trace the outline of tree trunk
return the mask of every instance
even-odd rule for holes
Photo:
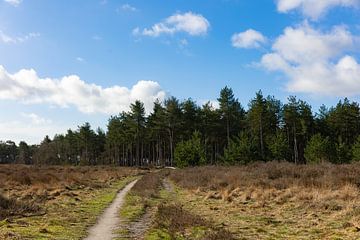
[[[294,160],[295,164],[298,164],[298,160],[299,156],[297,142],[296,131],[295,124],[293,129],[294,129],[293,135],[294,133]]]
[[[230,129],[229,116],[227,116],[227,146],[231,145],[230,144]]]
[[[264,146],[263,137],[263,130],[262,121],[262,117],[260,116],[260,139],[261,155],[262,159],[265,160]]]

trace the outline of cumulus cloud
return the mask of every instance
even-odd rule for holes
[[[354,48],[357,37],[351,34],[345,26],[336,26],[327,32],[323,32],[312,27],[305,23],[294,28],[290,27],[286,28],[283,34],[277,38],[272,47],[272,52],[264,55],[261,61],[262,66],[271,71],[279,71],[285,74],[289,81],[286,87],[288,91],[335,96],[340,96],[359,95],[360,91],[360,66],[356,59],[350,55]]]
[[[36,144],[40,143],[44,136],[48,135],[52,137],[56,134],[66,132],[67,128],[66,126],[60,126],[57,124],[51,122],[47,122],[40,124],[34,123],[30,121],[30,122],[26,119],[22,120],[6,121],[0,121],[0,129],[1,137],[0,141],[12,140],[18,143],[21,141],[25,141],[29,144]]]
[[[121,10],[126,11],[134,12],[137,11],[137,8],[133,6],[132,6],[129,4],[124,4],[121,6]]]
[[[22,1],[23,0],[4,0],[4,2],[5,2],[12,5],[16,7],[20,5]]]
[[[341,7],[358,7],[360,4],[360,0],[277,0],[277,8],[279,12],[287,13],[294,10],[298,10],[304,15],[313,19],[317,19],[326,13],[330,9],[338,6]]]
[[[51,120],[47,119],[44,118],[34,113],[21,113],[21,116],[25,118],[26,119],[30,120],[32,124],[36,125],[51,124],[52,122]]]
[[[197,14],[190,12],[182,14],[178,13],[171,16],[167,18],[163,21],[155,24],[150,28],[146,28],[142,30],[140,28],[136,28],[133,30],[133,34],[138,35],[142,35],[146,36],[157,37],[163,34],[174,34],[180,32],[184,32],[192,36],[206,35],[210,27],[210,23],[206,18],[199,14]]]
[[[34,70],[23,69],[14,74],[8,73],[3,66],[0,66],[0,99],[15,100],[27,104],[36,104],[45,103],[61,107],[75,106],[80,111],[84,113],[93,113],[116,114],[122,111],[128,111],[130,103],[140,99],[144,104],[147,112],[152,111],[153,102],[157,99],[162,100],[166,97],[166,93],[157,82],[151,81],[146,81],[142,80],[138,82],[130,89],[126,87],[115,86],[104,88],[98,85],[87,83],[75,75],[65,76],[60,79],[44,78],[40,78]]]
[[[0,42],[2,42],[8,44],[12,44],[21,43],[29,40],[35,38],[39,37],[41,35],[38,33],[34,33],[36,32],[29,33],[23,36],[14,37],[7,34],[0,30]]]
[[[248,29],[247,31],[239,33],[235,33],[231,38],[232,46],[236,48],[258,48],[263,44],[266,42],[266,38],[259,32],[252,29]]]

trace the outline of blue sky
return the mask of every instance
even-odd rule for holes
[[[120,1],[110,0],[56,1],[34,0],[0,0],[0,94],[0,139],[26,140],[31,143],[39,142],[46,134],[52,135],[88,121],[95,127],[105,127],[109,116],[123,110],[135,99],[143,100],[149,112],[154,98],[163,99],[171,95],[184,99],[191,97],[199,103],[216,100],[220,89],[226,85],[231,86],[239,99],[245,107],[256,91],[262,89],[263,93],[273,95],[285,102],[288,95],[296,95],[313,105],[315,112],[321,104],[333,105],[341,98],[347,96],[353,100],[359,100],[360,86],[360,21],[360,0],[249,0],[167,1],[151,0]]]

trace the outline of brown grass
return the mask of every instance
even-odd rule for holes
[[[322,165],[296,165],[284,162],[270,162],[268,163],[257,163],[246,166],[228,167],[218,167],[214,166],[190,168],[179,171],[173,171],[170,178],[185,188],[195,189],[200,188],[203,190],[214,190],[226,188],[233,189],[237,187],[244,187],[271,188],[279,190],[290,188],[295,186],[299,187],[335,190],[349,185],[360,188],[360,164],[342,165],[320,164]]]
[[[290,199],[308,202],[310,201],[320,203],[332,200],[338,200],[346,202],[350,202],[360,198],[360,164],[344,165],[333,165],[329,164],[315,165],[303,165],[299,166],[288,163],[269,162],[271,163],[258,163],[247,166],[227,167],[218,167],[212,166],[206,167],[190,168],[178,171],[173,171],[170,178],[182,187],[198,192],[202,192],[206,193],[206,198],[220,199],[231,202],[234,198],[240,198],[244,201],[251,200],[255,200],[259,202],[270,201],[281,203]]]
[[[21,216],[27,213],[36,212],[40,210],[39,206],[44,206],[49,203],[58,199],[67,198],[77,199],[79,194],[82,189],[86,190],[97,189],[111,185],[116,181],[128,176],[135,175],[142,171],[135,169],[103,166],[95,167],[75,167],[53,166],[37,166],[15,165],[0,165],[0,221],[6,217]]]
[[[15,216],[24,216],[24,217],[33,215],[40,214],[41,210],[40,206],[36,204],[29,202],[23,202],[17,201],[13,199],[9,199],[0,195],[0,220],[10,217]]]
[[[163,173],[159,171],[157,172],[151,172],[146,174],[140,179],[137,182],[131,190],[131,192],[144,199],[148,199],[152,198],[157,197],[158,194],[162,186]]]
[[[193,214],[186,210],[179,204],[160,204],[156,216],[156,227],[159,229],[166,229],[172,240],[173,239],[179,239],[179,235],[187,239],[193,239],[187,235],[196,229],[203,229],[205,232],[200,235],[203,235],[195,239],[204,239],[208,240],[215,239],[219,240],[224,239],[230,240],[234,238],[231,233],[222,228],[214,227],[213,223],[197,215]]]
[[[188,190],[190,194],[185,197],[186,201],[194,201],[188,209],[201,212],[211,217],[215,213],[221,221],[227,222],[229,228],[239,232],[240,236],[263,239],[271,236],[283,239],[280,231],[302,231],[301,234],[286,235],[291,238],[303,234],[303,237],[316,236],[322,239],[326,239],[339,235],[344,236],[344,239],[357,239],[360,235],[360,164],[340,165],[323,164],[319,165],[303,165],[299,166],[288,163],[271,162],[267,163],[256,163],[251,165],[231,167],[211,166],[183,169],[171,172],[170,179],[178,185]],[[265,219],[271,219],[270,223]],[[254,232],[257,228],[259,232]]]

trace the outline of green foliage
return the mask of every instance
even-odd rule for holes
[[[305,151],[304,155],[308,163],[312,163],[331,162],[334,158],[334,152],[332,151],[333,147],[328,137],[325,138],[320,135],[322,134],[314,134],[316,135],[312,136],[305,149]]]
[[[350,102],[346,97],[343,101],[339,101],[335,108],[331,108],[328,114],[327,121],[330,130],[328,134],[330,134],[333,138],[338,140],[339,143],[343,143],[347,145],[350,145],[354,143],[357,137],[360,133],[360,113],[359,115],[360,109],[358,103],[354,102],[350,103]]]
[[[357,139],[352,148],[352,161],[356,162],[360,162],[360,136],[358,136]]]
[[[178,167],[196,166],[201,165],[206,163],[205,152],[203,147],[201,143],[201,138],[199,132],[195,131],[193,134],[191,139],[187,141],[183,141],[178,144],[175,149],[175,162]]]
[[[236,136],[240,132],[243,127],[241,123],[242,123],[245,118],[245,111],[241,105],[237,98],[234,97],[233,90],[226,86],[220,91],[220,97],[218,98],[219,106],[219,110],[221,118],[222,125],[220,126],[223,128],[223,132],[222,136],[227,139],[227,143],[230,144],[230,140],[231,136]]]
[[[289,97],[287,103],[283,104],[272,96],[265,97],[260,90],[249,103],[248,113],[245,111],[231,88],[226,86],[220,90],[217,104],[207,103],[200,107],[192,98],[180,102],[176,97],[170,97],[163,102],[156,100],[152,112],[146,116],[144,103],[138,100],[130,105],[130,110],[111,117],[108,121],[106,132],[100,129],[94,131],[88,122],[73,130],[69,130],[64,134],[56,134],[52,140],[47,135],[41,144],[30,146],[23,142],[18,146],[12,141],[0,142],[0,163],[95,165],[100,164],[116,164],[124,166],[161,165],[174,165],[174,160],[181,166],[199,165],[206,159],[208,164],[216,164],[220,162],[233,163],[245,163],[255,160],[285,160],[298,163],[314,162],[327,161],[335,163],[346,163],[360,160],[360,140],[355,140],[360,134],[360,109],[359,104],[345,99],[341,101],[334,107],[328,108],[322,105],[315,117],[309,104],[293,96]],[[194,149],[199,149],[197,154]],[[197,133],[195,138],[193,132]]]
[[[337,157],[336,161],[333,162],[335,163],[341,164],[346,163],[350,163],[352,158],[352,150],[350,146],[342,142],[336,144],[336,157]]]
[[[270,151],[271,155],[271,159],[276,160],[284,160],[288,159],[289,152],[289,148],[288,146],[289,144],[286,137],[285,133],[281,131],[278,131],[275,135],[271,135],[268,139],[267,137],[267,145]]]
[[[254,149],[253,144],[251,140],[247,134],[243,133],[240,134],[240,135],[233,140],[231,140],[229,145],[224,151],[224,155],[222,159],[223,162],[227,164],[246,164],[254,160]]]
[[[281,105],[279,101],[270,96],[265,99],[260,90],[256,95],[254,99],[250,101],[249,106],[249,110],[247,114],[247,120],[249,126],[249,130],[252,136],[256,147],[259,159],[266,160],[269,147],[266,140],[266,139],[271,138],[274,136],[280,120],[280,111]]]
[[[288,97],[288,103],[284,105],[283,114],[283,119],[288,136],[289,142],[289,149],[291,152],[292,157],[292,161],[296,163],[301,163],[305,162],[303,152],[307,142],[311,134],[314,127],[314,120],[311,109],[311,106],[304,101],[300,100],[293,96]]]

